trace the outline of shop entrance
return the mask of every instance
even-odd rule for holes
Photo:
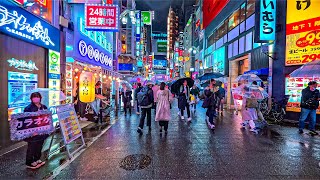
[[[227,102],[227,105],[229,109],[233,109],[234,107],[234,102],[231,91],[233,87],[234,88],[238,86],[238,85],[239,84],[235,83],[235,79],[240,75],[245,74],[243,73],[250,70],[250,53],[248,54],[233,60],[229,61],[229,78]]]

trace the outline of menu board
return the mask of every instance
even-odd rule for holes
[[[309,82],[313,80],[319,82],[320,80],[320,78],[297,78],[287,77],[286,80],[286,86],[285,93],[286,95],[290,95],[286,109],[288,111],[297,112],[301,112],[300,103],[301,102],[302,90],[307,87]],[[317,109],[317,114],[320,114],[320,108]]]
[[[82,137],[82,133],[81,129],[73,104],[68,104],[64,105],[61,105],[56,107],[58,118],[59,116],[59,121],[62,133],[64,138],[65,144],[68,144],[77,139],[81,137]]]

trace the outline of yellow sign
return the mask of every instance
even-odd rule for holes
[[[190,60],[189,56],[187,56],[183,59],[186,61],[189,61]]]
[[[79,98],[81,102],[88,103],[93,102],[95,99],[95,78],[93,74],[94,73],[88,72],[83,72],[80,74],[79,83]]]
[[[301,65],[315,60],[320,58],[320,9],[319,11],[320,4],[320,0],[298,1],[291,0],[287,0],[287,13],[286,36],[286,66],[297,65]]]
[[[179,56],[179,61],[183,61],[183,57],[181,56]]]

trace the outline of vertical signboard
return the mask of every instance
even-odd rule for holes
[[[52,89],[56,90],[60,90],[60,53],[55,51],[49,50],[49,58],[48,56],[49,62],[49,79],[48,77],[49,84],[49,88]],[[59,98],[60,94],[59,91],[52,91],[54,92],[49,92],[49,106],[55,106],[59,104]]]
[[[141,11],[141,15],[143,24],[147,25],[151,25],[152,21],[152,15],[151,11]]]
[[[119,27],[118,26],[118,17],[119,11],[118,6],[109,4],[102,5],[100,4],[85,4],[85,15],[86,29],[95,30],[100,30],[118,31]]]
[[[297,65],[301,65],[315,60],[320,58],[320,9],[319,11],[320,4],[320,0],[295,1],[289,0],[287,2],[287,11],[286,34],[286,66]]]
[[[255,26],[255,42],[259,42],[261,43],[266,42],[275,41],[276,21],[276,0],[258,0],[260,1],[256,1],[256,13],[257,11],[255,18],[256,18],[256,22],[259,22],[259,24]]]

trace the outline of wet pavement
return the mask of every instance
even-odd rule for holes
[[[135,115],[125,117],[121,115],[116,123],[84,152],[57,175],[54,179],[320,179],[320,136],[311,137],[307,134],[299,135],[296,128],[288,127],[273,125],[256,136],[247,130],[240,130],[240,117],[227,112],[217,120],[215,131],[209,130],[204,120],[205,112],[202,108],[198,108],[196,115],[191,124],[179,119],[177,115],[178,109],[172,108],[172,119],[169,123],[169,132],[160,136],[158,123],[153,122],[151,133],[145,128],[141,137],[136,131],[139,121],[139,116]]]

